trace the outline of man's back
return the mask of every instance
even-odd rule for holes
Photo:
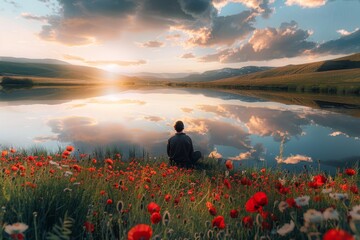
[[[171,160],[176,162],[177,163],[190,163],[192,154],[193,152],[193,146],[191,138],[184,133],[182,131],[181,133],[177,133],[172,137],[168,140],[167,149],[167,153],[170,159]]]

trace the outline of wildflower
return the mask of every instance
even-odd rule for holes
[[[225,164],[227,169],[230,170],[234,169],[233,168],[233,162],[231,160],[227,160]]]
[[[350,217],[351,215],[352,220],[360,220],[360,205],[355,205],[357,206],[353,206],[352,210],[349,213]]]
[[[107,199],[106,203],[107,205],[111,205],[113,202],[113,200],[111,199]]]
[[[152,229],[149,225],[143,224],[138,224],[130,229],[128,233],[128,240],[149,240],[153,234]]]
[[[243,225],[248,228],[252,228],[253,226],[253,218],[252,220],[251,216],[245,216],[244,218],[243,216],[242,223]]]
[[[94,224],[91,223],[87,221],[84,223],[85,230],[90,233],[94,232],[95,228],[94,229]]]
[[[150,202],[147,207],[148,212],[151,214],[155,212],[160,212],[160,206],[153,202]]]
[[[65,177],[69,177],[70,176],[74,174],[70,171],[65,171],[64,175]]]
[[[296,203],[296,205],[301,207],[304,206],[308,205],[309,203],[309,201],[310,197],[308,196],[302,196],[300,197],[299,197],[295,199],[294,199]]]
[[[166,194],[164,198],[166,202],[169,202],[171,200],[172,196],[170,194]]]
[[[74,147],[69,145],[69,146],[66,147],[66,151],[71,152],[74,150]]]
[[[331,207],[324,210],[326,211],[323,212],[323,216],[325,220],[339,220],[339,214],[337,210]]]
[[[212,226],[215,227],[215,226],[219,228],[220,229],[224,229],[226,225],[224,219],[224,217],[222,216],[219,216],[215,217],[212,221]]]
[[[224,185],[225,185],[227,189],[231,189],[231,185],[228,179],[224,179]]]
[[[355,239],[352,235],[345,231],[340,229],[330,229],[324,234],[323,239],[324,240],[355,240]]]
[[[327,194],[332,192],[332,188],[326,188],[322,190],[322,193]]]
[[[345,168],[345,172],[348,176],[352,176],[356,174],[356,170],[351,168],[347,168],[346,170]]]
[[[286,208],[287,209],[289,206],[289,205],[286,201],[281,201],[278,206],[280,212],[284,212]]]
[[[357,186],[354,185],[350,187],[350,191],[355,194],[358,194],[359,192],[359,190]]]
[[[105,158],[105,163],[110,164],[108,165],[113,165],[113,160],[109,158],[107,158],[106,160]]]
[[[284,224],[281,228],[280,227],[277,231],[278,234],[282,236],[284,236],[293,231],[295,227],[295,225],[293,221],[291,219],[290,223]]]
[[[322,222],[324,218],[323,219],[323,214],[320,212],[314,209],[311,209],[307,210],[304,214],[304,221],[308,223],[320,223]]]
[[[232,218],[237,218],[239,213],[236,209],[232,209],[230,212],[231,219]]]
[[[7,156],[8,152],[9,151],[3,150],[1,156],[3,157]]]
[[[152,223],[152,224],[156,224],[160,222],[162,219],[162,217],[159,212],[155,212],[151,214],[150,219]]]
[[[343,200],[348,199],[348,195],[346,192],[345,194],[341,193],[330,193],[329,196],[334,199],[337,200]]]
[[[24,224],[26,223],[22,223],[16,222],[18,223],[13,223],[15,224],[5,226],[4,231],[10,235],[11,237],[11,238],[20,240],[25,239],[23,232],[27,230],[28,229],[28,225]]]

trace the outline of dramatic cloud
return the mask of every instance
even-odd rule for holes
[[[311,123],[305,117],[295,112],[290,111],[255,107],[248,107],[233,105],[226,105],[228,104],[219,106],[205,105],[199,106],[200,109],[207,112],[212,112],[219,116],[221,116],[235,120],[240,121],[245,124],[249,134],[253,134],[261,136],[272,136],[276,141],[289,140],[293,136],[299,136],[303,134],[302,126]]]
[[[226,49],[214,54],[206,56],[200,59],[203,61],[217,61],[226,63],[267,60],[282,58],[289,58],[301,55],[306,51],[315,47],[316,43],[312,42],[306,40],[311,35],[310,31],[299,29],[296,22],[293,21],[289,23],[282,23],[279,29],[272,28],[260,29],[255,30],[252,36],[247,43],[236,49]]]
[[[192,58],[196,58],[195,57],[192,53],[187,53],[185,54],[184,54],[180,57],[186,59]]]
[[[149,48],[156,48],[164,46],[164,43],[163,42],[155,41],[149,41],[144,43],[141,45],[141,46]]]
[[[283,159],[278,156],[275,158],[278,164],[279,163],[292,164],[296,164],[300,162],[313,162],[311,157],[300,155],[299,154],[292,156],[288,157],[285,159]]]
[[[313,8],[322,6],[326,4],[327,0],[286,0],[285,4],[289,6],[294,5],[298,5],[305,8]]]
[[[348,34],[343,34],[343,36],[338,39],[329,41],[322,44],[321,44],[314,49],[313,48],[312,53],[323,54],[349,54],[357,52],[360,52],[360,30],[358,29],[353,32]]]
[[[250,11],[244,11],[235,15],[215,17],[212,21],[211,26],[206,26],[196,29],[189,29],[183,28],[182,30],[190,36],[187,42],[187,46],[198,46],[221,45],[225,44],[229,45],[233,44],[236,40],[240,40],[243,39],[255,29],[252,25],[255,20],[256,14]]]
[[[332,132],[332,133],[328,135],[334,137],[338,136],[343,135],[347,137],[350,137],[348,135],[339,131],[334,131],[336,132]]]

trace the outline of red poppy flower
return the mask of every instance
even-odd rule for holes
[[[326,183],[327,179],[325,176],[318,174],[320,175],[317,175],[313,177],[313,181],[309,183],[309,187],[314,188],[318,188],[322,186]]]
[[[228,179],[224,179],[224,185],[225,185],[227,189],[231,189],[231,185]]]
[[[166,202],[169,202],[171,200],[172,196],[170,194],[166,194],[165,197],[164,197]]]
[[[108,165],[113,165],[113,160],[109,158],[107,158],[106,160],[105,158],[105,163],[110,164]]]
[[[157,204],[153,202],[150,202],[147,207],[148,212],[151,214],[155,212],[158,212],[159,214],[160,210],[160,206]]]
[[[231,160],[227,160],[225,164],[227,169],[230,170],[234,169],[233,168],[233,162]]]
[[[128,235],[128,240],[149,240],[153,234],[152,229],[149,225],[143,224],[138,224],[129,230]]]
[[[356,174],[356,170],[351,168],[349,168],[345,170],[345,172],[348,176],[352,176]]]
[[[156,224],[160,222],[162,219],[162,217],[159,212],[155,212],[151,214],[150,219],[152,223],[152,224]]]
[[[95,225],[91,223],[86,221],[84,224],[85,230],[90,233],[95,231],[93,230],[95,229],[94,226]]]
[[[109,205],[113,203],[113,200],[111,199],[107,199],[106,203]]]
[[[253,219],[249,216],[245,216],[244,218],[243,216],[242,222],[244,226],[244,227],[251,228],[253,227]]]
[[[217,214],[216,208],[213,206],[212,206],[208,208],[210,214],[214,216]]]
[[[258,192],[254,194],[253,197],[256,203],[261,206],[264,206],[268,204],[268,198],[266,194],[267,193],[262,192]]]
[[[350,187],[350,191],[354,193],[354,194],[358,194],[359,192],[359,190],[357,186],[354,185]]]
[[[323,239],[324,240],[355,240],[355,238],[347,232],[343,230],[339,229],[330,229],[324,234]]]
[[[215,226],[219,228],[220,229],[224,229],[226,225],[224,219],[224,217],[222,216],[219,216],[215,217],[212,221],[212,226],[215,227]]]
[[[231,219],[232,218],[237,218],[239,213],[236,209],[232,209],[230,212]]]
[[[251,198],[246,202],[245,206],[245,210],[248,212],[257,212],[259,210],[260,206],[256,204],[255,200],[253,199],[255,198]]]
[[[74,149],[74,147],[69,145],[69,146],[66,147],[66,150],[70,152],[72,152]]]

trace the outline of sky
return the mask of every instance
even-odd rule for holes
[[[169,73],[177,73],[200,72],[228,67],[239,68],[245,66],[280,66],[324,60],[360,52],[360,0],[143,0],[0,0],[0,56],[19,57],[40,59],[47,58],[62,60],[72,64],[96,67],[115,72],[126,73],[146,72]]]

